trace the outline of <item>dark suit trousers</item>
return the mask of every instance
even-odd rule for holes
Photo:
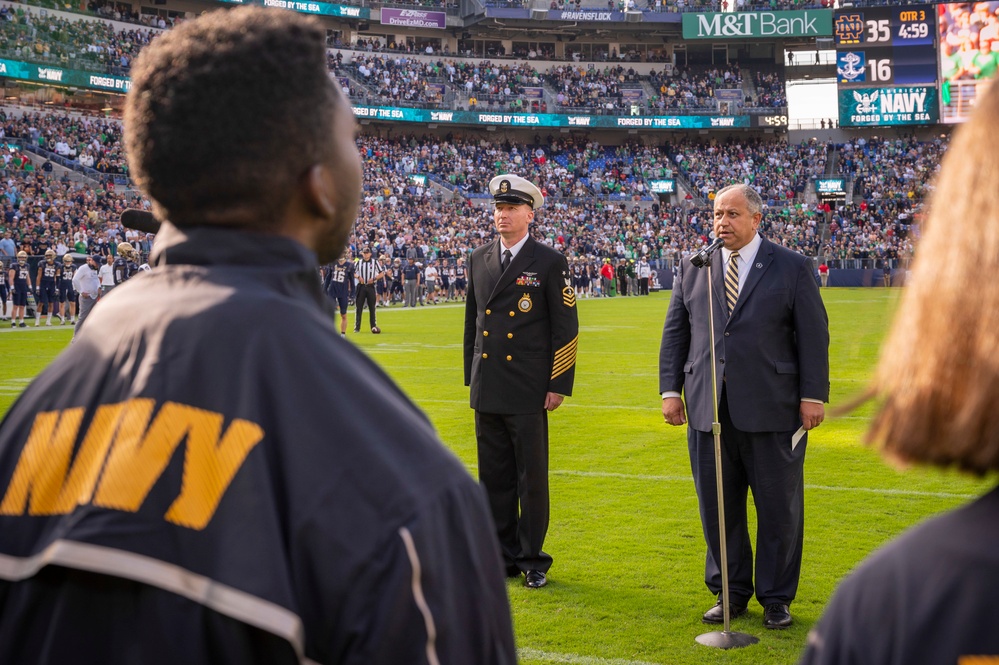
[[[753,595],[753,554],[747,519],[747,491],[751,488],[757,513],[756,596],[762,606],[771,603],[791,603],[795,598],[800,574],[804,521],[803,465],[808,435],[791,451],[791,438],[794,432],[743,432],[736,429],[729,415],[724,389],[719,409],[730,593],[731,602],[746,605]],[[705,569],[705,583],[713,593],[720,594],[722,589],[713,434],[692,429],[688,430],[688,446],[705,539],[708,545]]]
[[[535,570],[548,571],[553,559],[542,550],[549,522],[548,455],[548,435],[547,412],[543,409],[536,413],[509,415],[475,412],[479,478],[485,490],[496,527],[505,564],[509,568],[516,567],[523,571]]]
[[[366,303],[369,311],[369,320],[371,329],[376,326],[376,305],[377,299],[376,288],[374,284],[357,284],[356,304],[355,329],[359,331]]]

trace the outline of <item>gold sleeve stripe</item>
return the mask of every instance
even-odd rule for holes
[[[553,362],[553,366],[557,367],[574,362],[576,354],[574,349],[573,352],[557,358]]]
[[[570,356],[575,357],[578,335],[576,337],[556,352],[554,358],[554,363],[557,364],[560,360]]]
[[[551,379],[554,379],[567,371],[575,365],[577,344],[578,336],[556,352],[552,372]]]
[[[574,363],[576,355],[577,354],[573,353],[562,358],[556,360],[553,364],[554,367],[560,367]]]
[[[554,379],[563,374],[570,369],[575,366],[575,359],[574,359],[563,367],[559,367],[553,368],[553,372],[551,378]]]

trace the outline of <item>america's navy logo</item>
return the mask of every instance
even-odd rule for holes
[[[857,91],[853,91],[853,97],[857,103],[855,107],[857,114],[872,114],[878,112],[878,108],[875,103],[881,91],[875,90],[867,94],[863,94]]]

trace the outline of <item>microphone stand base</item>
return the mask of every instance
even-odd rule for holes
[[[705,646],[722,649],[726,649],[743,648],[758,643],[760,639],[755,636],[743,633],[727,631],[714,631],[699,635],[695,639],[697,643]]]

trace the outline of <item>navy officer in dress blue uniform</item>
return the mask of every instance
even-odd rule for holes
[[[578,331],[576,300],[566,259],[559,252],[534,240],[528,231],[536,210],[544,204],[543,194],[534,184],[519,176],[508,174],[495,177],[488,186],[495,202],[494,221],[499,237],[474,251],[469,260],[464,342],[464,380],[470,388],[470,402],[475,414],[479,477],[486,491],[502,549],[508,577],[518,577],[523,571],[527,588],[545,587],[552,557],[542,550],[549,522],[548,457],[548,412],[557,409],[573,387]]]
[[[663,332],[660,357],[660,387],[664,420],[675,427],[688,423],[688,446],[707,549],[705,583],[714,594],[722,592],[713,433],[713,401],[717,402],[720,419],[732,618],[743,615],[754,592],[753,557],[746,508],[747,493],[751,487],[758,519],[755,594],[764,609],[764,627],[784,629],[793,621],[788,607],[795,598],[800,574],[804,521],[803,464],[808,435],[796,439],[797,430],[812,430],[822,422],[829,393],[828,321],[811,260],[761,237],[756,231],[762,219],[763,202],[754,188],[737,183],[718,190],[714,204],[714,233],[725,242],[716,257],[710,285],[707,273],[682,260],[674,284]],[[708,287],[714,292],[718,393],[712,391],[709,334]],[[720,600],[701,617],[705,623],[723,623],[723,608]]]

